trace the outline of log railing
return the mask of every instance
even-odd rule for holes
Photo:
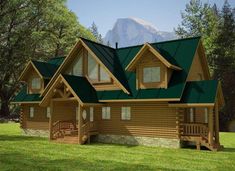
[[[181,125],[182,131],[181,135],[190,136],[200,136],[206,138],[208,138],[208,128],[206,124],[200,123],[182,123]]]
[[[59,136],[63,136],[65,131],[68,130],[66,131],[70,131],[77,130],[76,126],[76,122],[74,121],[55,121],[57,122],[53,123],[52,128],[52,137],[54,138],[58,138]]]

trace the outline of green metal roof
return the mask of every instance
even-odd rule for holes
[[[46,62],[48,63],[60,66],[64,60],[65,58],[65,56],[60,56],[62,57],[55,57],[51,58]]]
[[[32,62],[38,70],[43,77],[47,78],[51,78],[54,74],[58,68],[58,66],[56,65],[44,62],[34,61],[32,61]]]
[[[157,49],[167,60],[183,69],[179,71],[174,70],[170,81],[167,89],[162,88],[152,89],[148,89],[136,90],[136,76],[135,72],[124,72],[126,67],[139,51],[143,45],[130,47],[116,49],[116,56],[118,57],[118,61],[120,61],[122,71],[126,74],[122,77],[127,79],[128,86],[130,89],[131,94],[129,95],[120,90],[106,91],[99,91],[97,92],[99,100],[110,100],[133,99],[155,99],[176,98],[180,98],[183,92],[189,70],[191,66],[200,38],[201,37],[197,37],[193,38],[189,38],[163,42],[155,43],[151,44],[151,46]]]
[[[37,102],[41,101],[42,97],[41,99],[40,94],[27,94],[27,86],[23,86],[19,93],[14,97],[13,96],[12,102],[32,102],[36,101],[34,102],[38,101]]]
[[[202,81],[191,81],[186,83],[185,89],[182,97],[179,103],[214,103],[215,101],[217,91],[218,81],[214,80],[204,80]],[[174,103],[173,101],[172,103]],[[176,101],[175,103],[177,103]]]
[[[97,103],[98,101],[97,94],[96,96],[96,91],[93,87],[85,77],[74,76],[70,75],[63,75],[64,78],[73,90],[81,100],[82,102],[87,103]]]

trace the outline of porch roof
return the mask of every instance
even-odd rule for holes
[[[63,77],[76,94],[80,99],[83,103],[98,103],[98,99],[96,93],[96,91],[85,77],[74,76],[70,75],[62,75]]]
[[[215,101],[217,92],[217,88],[219,83],[217,80],[204,80],[200,81],[191,81],[187,82],[182,96],[181,100],[177,102],[171,102],[169,103],[180,104],[192,104],[207,103],[207,104],[216,102]]]

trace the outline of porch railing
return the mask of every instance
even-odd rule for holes
[[[206,138],[208,137],[208,128],[206,124],[200,123],[183,123],[181,124],[182,130],[182,131],[181,135],[190,136],[200,136]]]
[[[64,134],[66,130],[71,131],[69,130],[74,130],[78,129],[76,127],[76,122],[74,121],[55,121],[57,122],[53,123],[52,128],[52,137],[54,138],[58,138],[60,136],[64,136]]]

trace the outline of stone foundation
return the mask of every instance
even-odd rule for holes
[[[181,144],[179,139],[174,139],[160,138],[142,137],[129,136],[119,135],[105,135],[101,134],[97,136],[97,141],[103,143],[123,144],[130,145],[137,145],[154,146],[162,147],[175,148],[180,148]]]
[[[24,135],[30,136],[45,137],[49,137],[49,130],[42,130],[28,129],[22,129],[23,136]]]

